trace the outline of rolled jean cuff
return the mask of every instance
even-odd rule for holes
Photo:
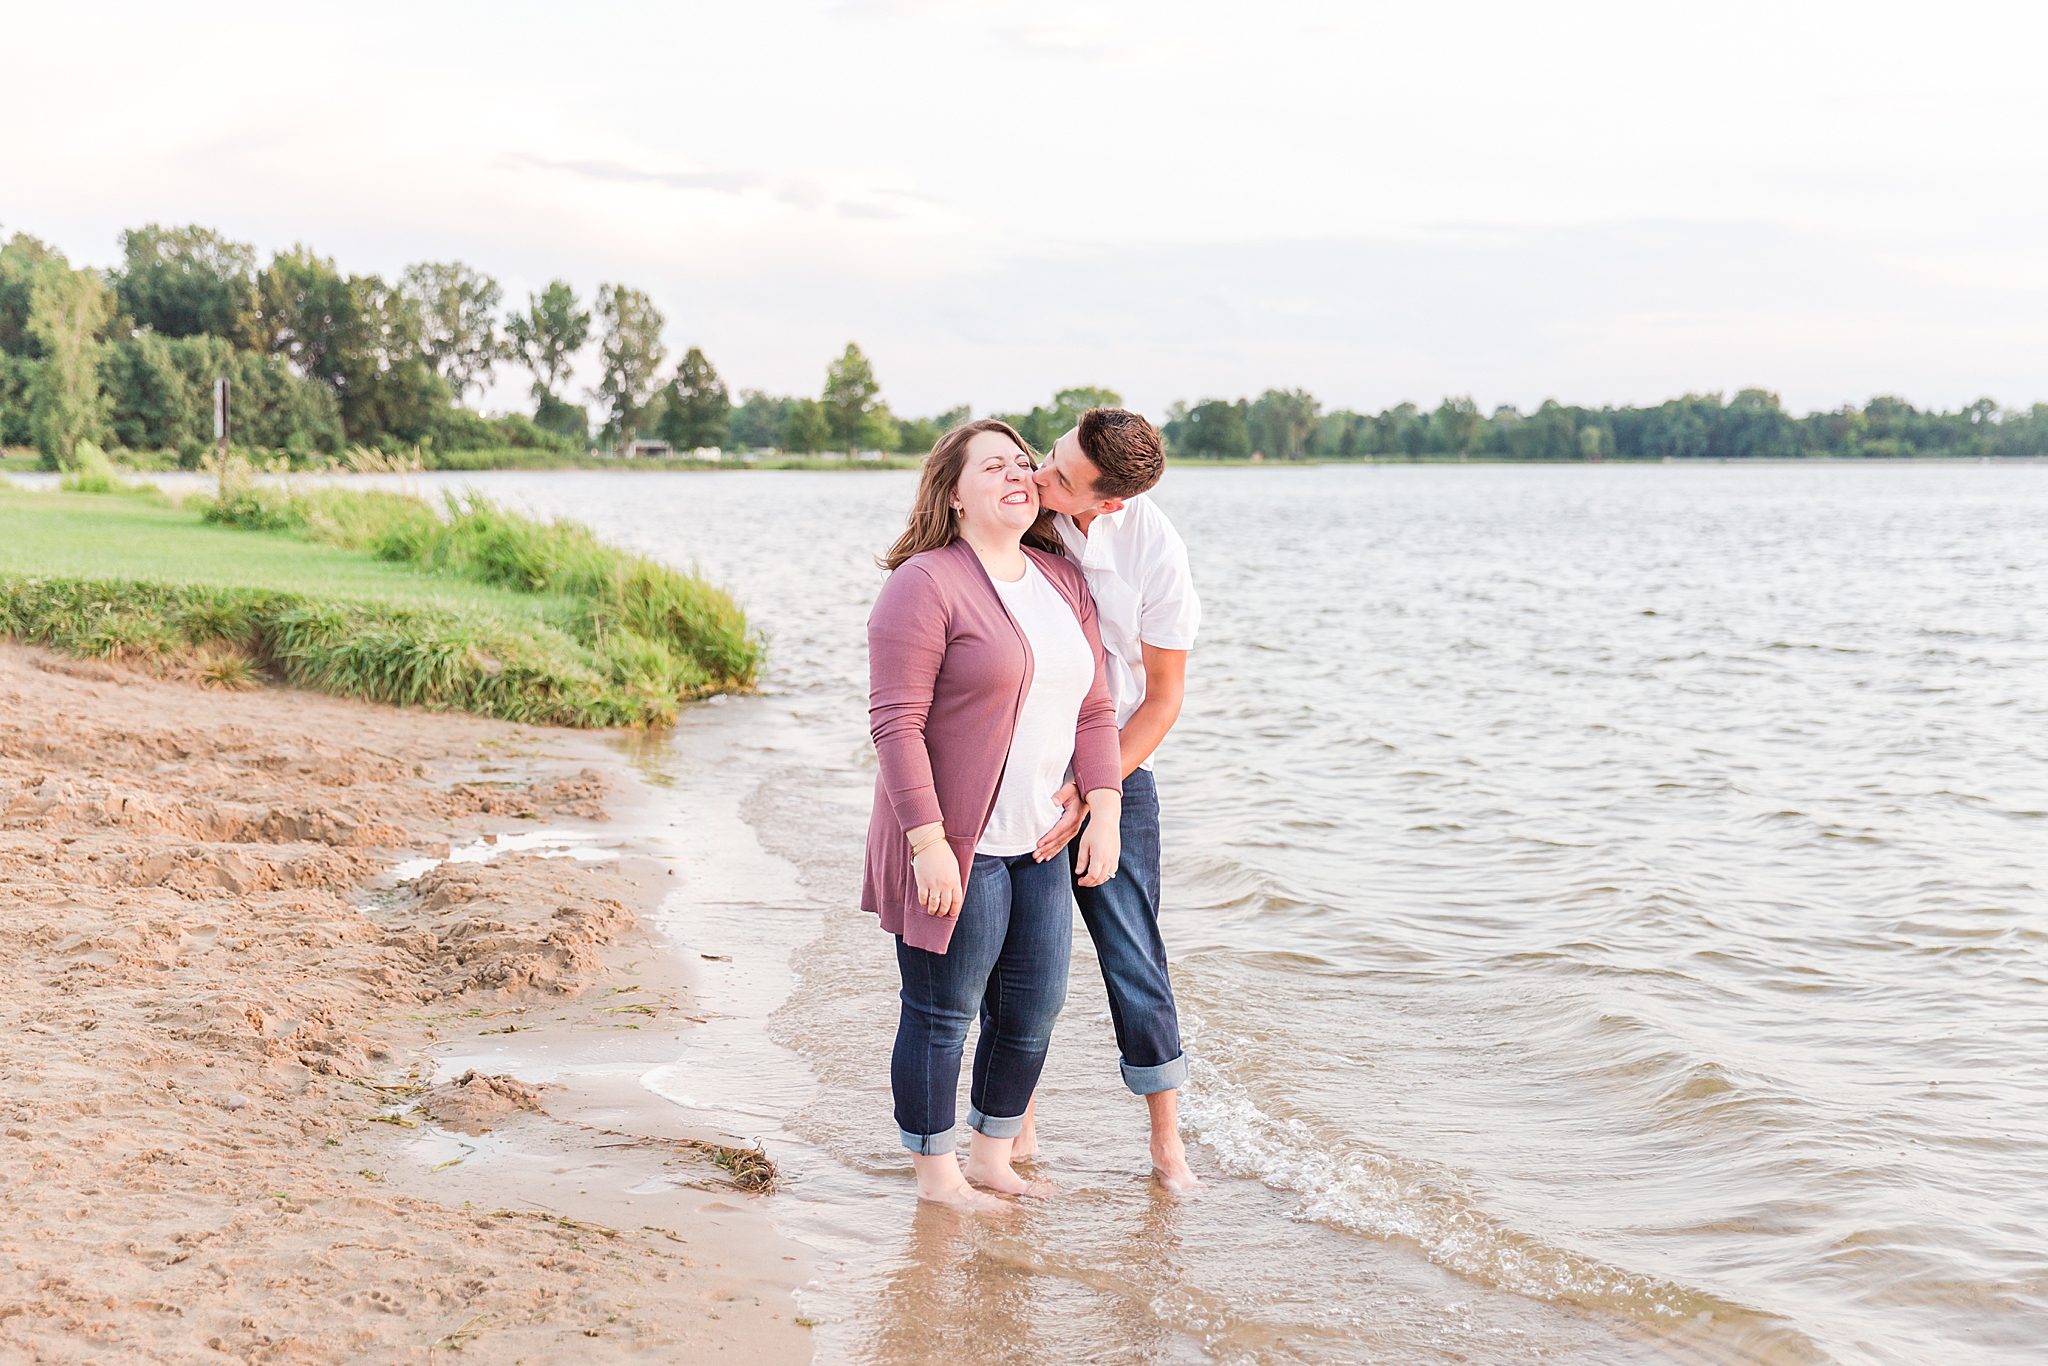
[[[941,1133],[929,1135],[917,1135],[899,1128],[899,1135],[903,1147],[917,1155],[938,1155],[949,1154],[955,1151],[958,1125]]]
[[[1135,1067],[1120,1059],[1119,1064],[1124,1082],[1133,1094],[1145,1095],[1178,1089],[1185,1085],[1189,1074],[1189,1067],[1185,1052],[1164,1063],[1147,1067]]]
[[[1022,1133],[1026,1116],[1022,1114],[1013,1117],[1002,1118],[986,1116],[976,1108],[970,1105],[968,1118],[970,1127],[985,1137],[996,1139],[1015,1138]]]

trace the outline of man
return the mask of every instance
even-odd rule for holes
[[[1080,910],[1097,950],[1111,1008],[1125,1083],[1149,1104],[1154,1175],[1170,1192],[1183,1193],[1199,1187],[1178,1133],[1177,1092],[1188,1073],[1158,920],[1160,894],[1159,811],[1150,757],[1178,718],[1183,698],[1187,653],[1194,643],[1200,613],[1184,543],[1147,494],[1166,469],[1162,436],[1143,416],[1120,409],[1094,409],[1058,441],[1036,476],[1043,507],[1053,511],[1060,536],[1085,573],[1096,602],[1112,700],[1116,703],[1123,773],[1122,856],[1118,874],[1099,887],[1074,886]],[[1061,855],[1083,819],[1083,807],[1071,784],[1058,795],[1067,814],[1037,847],[1040,861]],[[1035,1151],[1035,1100],[1015,1147],[1018,1157]]]

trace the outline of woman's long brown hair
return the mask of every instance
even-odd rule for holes
[[[969,421],[949,430],[936,442],[924,462],[919,486],[909,515],[907,527],[880,562],[891,572],[917,554],[947,546],[960,538],[959,518],[950,505],[964,469],[967,448],[972,439],[983,432],[997,432],[1009,438],[1036,468],[1039,456],[1011,425],[993,418]],[[1052,522],[1054,513],[1044,509],[1023,537],[1024,544],[1059,556],[1066,553]]]

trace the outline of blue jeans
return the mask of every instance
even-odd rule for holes
[[[1153,773],[1141,767],[1124,780],[1120,830],[1121,856],[1117,875],[1098,887],[1072,886],[1082,917],[1096,948],[1121,1056],[1120,1067],[1126,1086],[1139,1096],[1180,1088],[1188,1078],[1188,1066],[1180,1038],[1177,1013],[1158,921],[1161,879],[1158,795]],[[1069,876],[1079,841],[1068,846]]]
[[[967,1028],[980,1012],[982,1024],[972,1071],[970,1125],[992,1139],[1016,1136],[1041,1073],[1053,1025],[1064,1002],[1073,937],[1067,866],[1055,859],[1039,865],[1028,852],[1011,858],[975,855],[958,921],[945,954],[934,954],[897,940],[902,1004],[891,1069],[895,1114],[904,1147],[917,1154],[949,1153],[955,1147],[958,1080]]]

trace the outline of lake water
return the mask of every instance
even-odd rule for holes
[[[864,619],[913,474],[488,475],[454,479],[705,572],[731,587],[772,639],[768,695],[738,700],[751,741],[720,752],[754,784],[745,812],[763,843],[799,865],[817,905],[785,933],[797,984],[770,1024],[809,1076],[786,1128],[818,1155],[795,1184],[820,1202],[810,1235],[844,1264],[819,1294],[821,1361],[2040,1363],[2048,1350],[2048,467],[1709,466],[1173,470],[1156,496],[1187,538],[1206,613],[1183,718],[1161,754],[1167,937],[1194,1067],[1184,1126],[1210,1195],[1175,1204],[1145,1180],[1143,1107],[1118,1084],[1106,1008],[1084,933],[1041,1099],[1047,1170],[1069,1194],[1006,1220],[962,1220],[917,1207],[890,1117],[886,1065],[896,1014],[890,942],[853,907],[873,759],[866,742]]]

